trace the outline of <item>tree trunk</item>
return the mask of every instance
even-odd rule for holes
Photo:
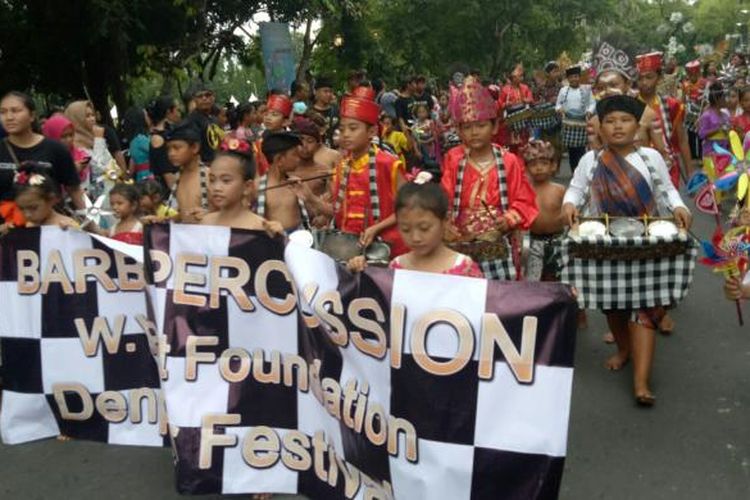
[[[306,21],[303,49],[296,73],[296,81],[303,81],[310,64],[310,61],[314,45],[316,41],[312,39],[312,24],[313,20],[312,17],[308,17]]]

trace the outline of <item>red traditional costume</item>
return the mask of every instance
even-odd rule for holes
[[[394,213],[395,197],[399,177],[405,174],[404,165],[398,158],[372,145],[367,153],[357,158],[353,158],[349,155],[343,159],[336,168],[331,186],[334,203],[334,219],[337,228],[344,232],[358,234]],[[380,108],[373,100],[372,90],[361,86],[342,100],[339,117],[355,119],[370,125],[377,125]],[[390,245],[392,258],[405,253],[409,250],[403,242],[395,224],[380,232],[379,236]]]
[[[671,180],[675,187],[679,187],[680,171],[680,137],[675,130],[684,121],[684,105],[674,97],[655,94],[648,102],[639,94],[638,98],[652,109],[657,119],[656,125],[659,129],[662,135],[664,143],[668,149],[666,153],[669,157],[664,159],[670,167],[669,171]],[[638,56],[636,56],[636,63],[639,73],[661,71],[663,66],[663,55],[660,51]]]
[[[535,193],[526,176],[523,162],[519,157],[493,144],[495,168],[481,169],[469,160],[469,150],[462,145],[450,150],[444,159],[441,184],[448,197],[453,219],[463,239],[472,238],[481,238],[482,234],[491,234],[497,231],[496,227],[498,218],[506,218],[509,229],[528,229],[538,214]],[[468,78],[451,109],[457,110],[456,123],[462,123],[497,119],[497,108],[488,91],[473,79]],[[486,277],[492,279],[512,279],[516,278],[515,267],[508,251],[509,258],[478,262]]]
[[[283,94],[270,95],[267,101],[267,111],[279,111],[286,119],[290,116],[293,108],[293,104],[290,98]],[[263,139],[261,138],[253,143],[253,149],[257,170],[258,177],[267,173],[270,167],[266,157],[262,152],[262,145]]]
[[[518,87],[507,82],[501,89],[497,104],[498,110],[501,116],[510,108],[516,106],[531,105],[534,100],[533,95],[529,87],[521,82]],[[496,136],[495,141],[509,148],[515,153],[528,142],[529,136],[529,132],[527,128],[519,132],[515,132],[504,123],[501,123]]]

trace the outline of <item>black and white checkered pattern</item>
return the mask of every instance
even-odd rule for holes
[[[2,354],[3,386],[2,408],[0,412],[0,430],[5,444],[15,444],[63,434],[76,439],[87,439],[116,444],[164,446],[164,439],[160,436],[158,423],[149,423],[145,417],[138,425],[127,418],[119,423],[108,422],[95,409],[92,417],[83,421],[64,420],[53,395],[53,385],[60,383],[81,383],[94,399],[105,391],[118,391],[130,405],[130,389],[149,388],[159,393],[159,378],[147,337],[136,320],[137,315],[147,316],[146,294],[142,291],[108,291],[92,277],[88,277],[85,294],[65,294],[60,284],[52,282],[46,294],[19,294],[16,252],[20,250],[34,251],[39,257],[41,273],[48,267],[50,252],[60,251],[67,275],[73,280],[73,251],[81,249],[100,249],[107,252],[112,263],[108,275],[118,284],[117,274],[114,269],[114,252],[88,234],[73,230],[64,231],[51,225],[39,228],[16,230],[0,240],[0,293],[4,308],[0,316],[0,350]],[[74,323],[80,317],[89,329],[96,316],[106,317],[113,328],[115,316],[126,315],[122,340],[116,353],[109,353],[101,342],[94,356],[85,354]],[[65,398],[71,411],[81,411],[81,399],[73,393],[66,393]]]
[[[242,424],[223,429],[242,438],[249,429],[263,425],[281,434],[297,429],[310,436],[321,430],[336,455],[367,475],[374,483],[389,482],[397,498],[495,499],[500,498],[557,498],[564,462],[573,368],[576,308],[567,287],[557,284],[505,284],[470,278],[378,269],[354,277],[323,253],[290,243],[283,255],[298,291],[311,282],[319,285],[318,293],[339,292],[345,312],[355,298],[375,300],[387,316],[377,320],[390,340],[390,304],[408,304],[402,368],[394,370],[388,361],[363,354],[350,344],[343,347],[333,344],[325,327],[308,328],[298,311],[282,317],[260,308],[251,285],[245,290],[257,307],[253,312],[242,312],[231,298],[223,296],[218,309],[173,305],[171,278],[151,286],[155,319],[173,349],[166,359],[170,377],[163,383],[171,425],[180,428],[175,440],[179,491],[186,493],[244,493],[255,492],[300,493],[316,499],[344,498],[342,474],[334,487],[319,479],[312,469],[301,472],[289,470],[280,462],[263,471],[248,466],[241,457],[241,446],[215,448],[211,468],[203,470],[197,466],[201,416],[210,413],[239,413]],[[385,413],[410,420],[417,429],[419,461],[411,464],[403,455],[390,456],[384,446],[377,446],[330,415],[312,393],[283,385],[257,383],[252,377],[238,384],[222,380],[215,365],[201,364],[196,382],[184,381],[184,346],[188,335],[218,335],[221,340],[212,353],[231,347],[299,355],[307,361],[321,360],[321,378],[334,378],[342,387],[351,379],[369,383],[368,404],[380,403]],[[530,384],[517,383],[498,350],[493,380],[481,381],[477,378],[478,358],[477,349],[463,371],[447,377],[432,376],[417,366],[409,346],[411,328],[420,316],[441,306],[465,314],[478,338],[483,312],[497,313],[518,347],[524,314],[539,317],[534,381]],[[203,226],[174,225],[152,227],[146,244],[175,256],[183,251],[214,256],[234,256],[247,260],[252,274],[265,259],[282,259],[282,244],[271,243],[262,233]],[[427,349],[437,360],[454,355],[455,337],[447,327],[439,324],[431,330]],[[280,274],[270,288],[272,297],[282,297],[292,289]],[[301,303],[302,313],[311,313],[309,304]],[[345,319],[348,331],[357,329]],[[354,498],[365,498],[361,488]],[[203,293],[197,286],[190,293]]]
[[[486,278],[508,281],[516,279],[516,271],[511,251],[505,259],[497,259],[477,262]],[[500,208],[504,214],[510,207],[508,196],[507,180],[502,156],[503,152],[500,148],[493,146],[493,152],[498,172],[498,177],[500,201]],[[461,195],[463,191],[463,182],[466,166],[468,153],[463,156],[458,165],[456,181],[453,196],[453,218],[458,217],[461,207]],[[509,249],[513,248],[510,239],[507,239]]]
[[[561,140],[562,146],[566,148],[583,147],[587,145],[588,143],[587,127],[585,122],[578,123],[567,120],[563,120],[562,125]]]
[[[268,175],[266,174],[261,176],[258,183],[258,194],[256,208],[257,215],[264,218],[266,217],[266,207],[267,195],[266,191],[268,187]],[[310,221],[309,213],[304,203],[301,199],[297,198],[298,205],[300,212],[301,228],[310,230],[312,228]]]
[[[676,305],[687,293],[692,280],[697,252],[697,246],[684,234],[673,238],[645,237],[625,238],[621,237],[601,236],[565,238],[562,243],[562,257],[563,263],[562,282],[569,284],[577,289],[579,305],[583,308],[607,310],[628,310],[648,307]],[[618,251],[676,242],[687,244],[687,251],[683,254],[663,257],[659,259],[613,260],[602,258],[580,258],[574,255],[573,247],[577,245],[592,245],[607,250]]]

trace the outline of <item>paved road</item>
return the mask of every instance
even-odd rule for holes
[[[560,497],[565,500],[596,499],[706,499],[737,500],[750,498],[750,326],[738,328],[733,305],[720,296],[720,279],[699,266],[691,293],[674,314],[678,327],[672,337],[658,339],[654,386],[659,402],[650,411],[636,408],[631,398],[630,372],[612,373],[605,371],[601,364],[612,348],[600,342],[605,327],[602,314],[590,314],[589,329],[579,333],[566,470]],[[62,443],[52,440],[12,447],[0,446],[0,499],[106,498],[111,499],[176,499],[169,450],[115,447],[79,441]],[[699,215],[694,230],[703,236],[712,230],[710,218]],[[750,306],[745,309],[750,323]],[[296,497],[276,497],[288,500]]]

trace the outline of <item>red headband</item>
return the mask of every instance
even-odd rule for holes
[[[287,117],[291,114],[293,108],[293,104],[288,96],[282,94],[278,94],[269,96],[267,103],[267,109],[277,111]]]

